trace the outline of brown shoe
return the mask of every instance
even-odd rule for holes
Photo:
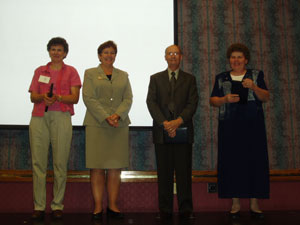
[[[40,220],[44,218],[45,212],[40,210],[34,210],[33,214],[32,214],[31,218],[35,220]]]
[[[63,215],[63,214],[62,210],[54,210],[52,213],[53,218],[57,219],[61,219]]]

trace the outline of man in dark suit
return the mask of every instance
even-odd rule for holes
[[[194,135],[192,119],[197,107],[198,97],[196,80],[194,76],[179,69],[180,63],[182,59],[182,55],[179,47],[175,45],[171,45],[165,49],[165,58],[168,64],[168,69],[164,71],[155,74],[151,76],[148,90],[147,101],[148,109],[153,119],[153,141],[155,145],[156,160],[157,164],[158,184],[158,193],[160,217],[171,218],[173,211],[173,193],[174,171],[176,175],[176,186],[177,192],[179,213],[182,218],[191,218],[193,209],[192,196],[192,146]],[[168,136],[175,140],[180,127],[187,127],[187,139],[182,143],[166,143],[164,136]]]

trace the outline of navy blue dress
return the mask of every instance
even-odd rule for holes
[[[267,148],[266,132],[265,127],[262,103],[251,89],[248,89],[248,96],[245,104],[237,103],[227,103],[219,107],[218,143],[218,193],[220,198],[269,198],[269,166]],[[211,96],[222,97],[232,92],[232,80],[230,75],[230,71],[217,75],[214,87]],[[248,70],[244,77],[252,79],[257,86],[267,90],[264,80],[264,75],[262,71],[254,70]]]

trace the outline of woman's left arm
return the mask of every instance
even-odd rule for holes
[[[269,91],[261,88],[254,84],[253,84],[251,89],[253,90],[259,100],[263,102],[267,102],[268,101],[270,96]]]
[[[266,85],[264,81],[264,76],[263,71],[260,71],[257,80],[257,85],[254,83],[252,79],[247,78],[243,80],[242,85],[245,87],[243,88],[248,88],[252,90],[254,90],[253,91],[259,100],[263,102],[267,102],[269,99],[270,95],[268,90],[267,89]]]
[[[71,94],[69,95],[58,95],[56,96],[58,101],[66,104],[77,104],[79,100],[79,94],[80,86],[72,86],[71,89]]]
[[[117,109],[115,113],[116,114],[122,119],[124,120],[127,117],[131,107],[132,103],[132,99],[133,97],[130,82],[127,76],[127,82],[125,90],[123,94],[123,99],[121,103]]]

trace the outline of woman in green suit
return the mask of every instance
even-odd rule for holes
[[[107,41],[99,46],[98,51],[98,56],[101,63],[98,67],[92,68],[85,71],[83,87],[83,100],[87,108],[84,123],[86,131],[86,166],[90,169],[91,185],[95,206],[93,214],[93,219],[101,219],[103,213],[102,202],[105,185],[106,184],[108,196],[107,216],[122,219],[123,215],[120,211],[117,205],[117,201],[120,185],[120,179],[121,169],[129,166],[129,145],[128,141],[129,137],[129,128],[130,120],[128,115],[132,102],[132,93],[130,84],[127,73],[123,71],[113,67],[117,52],[117,47],[115,43],[111,41]]]

